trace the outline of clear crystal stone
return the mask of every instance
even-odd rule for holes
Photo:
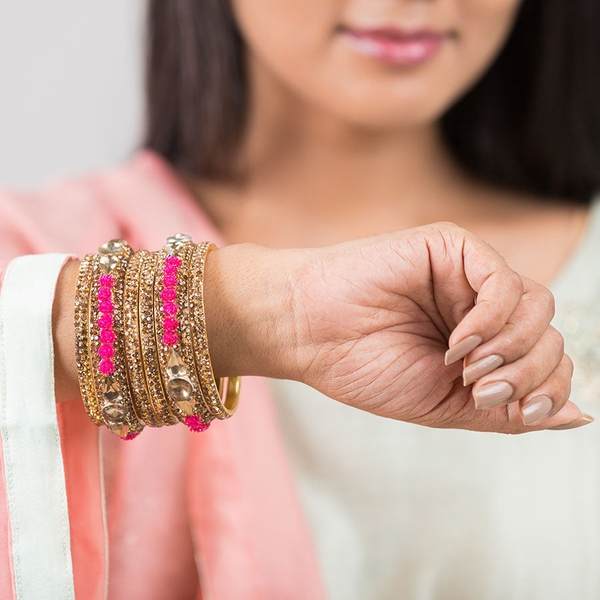
[[[110,271],[116,268],[119,263],[119,259],[115,255],[109,254],[105,254],[100,256],[99,263],[106,271]]]
[[[129,426],[126,424],[118,424],[120,425],[115,425],[110,427],[111,431],[121,437],[126,437],[129,432]]]
[[[168,379],[167,386],[167,392],[170,398],[172,398],[186,415],[192,414],[194,405],[193,397],[194,393],[194,388],[189,378],[187,367],[179,354],[175,349],[171,349],[167,362],[166,371]]]
[[[126,246],[126,241],[119,239],[113,239],[101,245],[99,249],[99,253],[104,255],[113,254],[117,254],[123,252]]]
[[[126,411],[124,405],[124,401],[118,383],[114,377],[107,377],[101,389],[103,400],[102,414],[106,421],[111,424],[120,424],[126,419]]]
[[[183,402],[187,403],[191,401],[193,394],[193,387],[189,380],[182,378],[175,378],[167,381],[167,391],[170,397],[177,403]]]
[[[190,235],[182,233],[177,233],[167,238],[167,245],[171,247],[177,248],[187,242],[191,242],[192,238]]]
[[[122,406],[115,404],[108,404],[103,407],[102,412],[104,418],[109,424],[118,425],[122,424],[125,419],[126,415],[126,411]]]
[[[119,403],[123,401],[118,381],[113,376],[109,376],[104,379],[101,390],[104,400],[108,403]]]
[[[178,401],[177,404],[180,409],[184,414],[186,416],[192,416],[194,412],[195,403],[191,401]]]
[[[186,366],[178,352],[174,349],[171,349],[167,363],[166,367],[166,371],[169,378],[188,378],[188,372]]]

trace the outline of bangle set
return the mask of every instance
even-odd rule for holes
[[[215,378],[209,352],[204,307],[204,275],[207,256],[216,246],[210,242],[194,243],[188,235],[178,233],[168,238],[164,247],[154,252],[144,250],[134,251],[125,240],[111,240],[100,246],[96,254],[86,255],[80,262],[75,301],[75,342],[78,377],[83,404],[90,420],[98,426],[103,425],[124,440],[134,439],[146,426],[155,427],[183,423],[193,432],[205,431],[213,419],[227,419],[234,413],[238,403],[241,382],[239,377]]]

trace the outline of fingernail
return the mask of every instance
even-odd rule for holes
[[[592,416],[585,414],[577,419],[568,423],[558,426],[547,428],[553,430],[565,430],[577,428],[591,423],[595,420]]]
[[[494,354],[479,360],[465,367],[463,374],[463,385],[465,386],[469,385],[481,377],[489,373],[503,364],[504,360],[500,355],[496,355]]]
[[[462,340],[454,345],[445,352],[444,363],[447,366],[462,358],[477,347],[482,341],[482,337],[478,335],[471,335]]]
[[[521,409],[524,425],[531,425],[535,424],[549,416],[553,407],[553,400],[547,395],[537,395],[522,405]]]
[[[487,384],[474,391],[473,394],[475,401],[475,405],[477,409],[485,409],[494,407],[498,405],[506,403],[510,399],[514,392],[513,386],[509,383],[505,381],[496,382]]]

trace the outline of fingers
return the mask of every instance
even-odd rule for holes
[[[504,328],[509,318],[519,303],[525,290],[523,280],[489,244],[465,232],[463,255],[464,273],[470,286],[477,294],[475,305],[464,317],[456,327],[449,338],[449,348],[444,362],[448,365],[462,358],[480,344],[493,338]]]
[[[465,385],[473,384],[472,393],[476,408],[482,409],[480,419],[471,415],[473,425],[477,422],[482,429],[518,433],[540,429],[577,427],[592,422],[592,418],[582,413],[576,405],[568,401],[573,370],[572,360],[564,354],[564,340],[558,331],[550,325],[555,313],[554,296],[545,287],[516,273],[490,245],[455,226],[441,223],[436,225],[443,240],[446,225],[454,242],[462,237],[463,242],[462,251],[464,279],[476,295],[475,305],[462,317],[450,336],[444,363],[450,365],[465,358],[463,377]],[[433,269],[434,287],[444,290],[440,280]],[[444,265],[443,255],[438,264]],[[464,293],[459,296],[466,299],[468,294]],[[465,404],[465,415],[470,413]]]
[[[464,385],[470,385],[475,381],[503,364],[512,362],[528,353],[548,328],[555,313],[555,304],[553,295],[547,288],[527,278],[523,278],[524,292],[516,309],[510,316],[504,328],[494,337],[487,342],[480,345],[467,356],[468,360],[463,373],[463,379]]]
[[[473,387],[472,392],[477,408],[489,408],[521,399],[542,384],[556,368],[564,356],[564,344],[562,336],[555,328],[549,327],[529,352],[517,360],[496,369],[492,372],[478,379]]]
[[[566,430],[580,427],[591,423],[594,419],[589,415],[582,413],[576,405],[568,400],[571,390],[571,383],[573,371],[573,363],[569,356],[564,355],[560,363],[547,380],[531,393],[521,400],[520,404],[512,405],[508,412],[513,414],[513,420],[517,420],[516,412],[520,412],[521,422],[526,426],[527,430],[540,429]]]
[[[509,405],[508,409],[505,413],[508,417],[505,428],[505,433],[515,434],[519,434],[545,430],[565,430],[577,428],[591,423],[594,421],[593,417],[585,414],[571,401],[567,401],[561,410],[553,416],[533,425],[527,425],[523,423],[520,409],[518,404]],[[500,410],[503,408],[498,406],[494,411]]]
[[[583,413],[574,403],[569,401],[573,371],[573,363],[570,357],[562,353],[562,336],[552,328],[548,328],[548,334],[544,335],[528,355],[478,381],[474,388],[476,406],[492,416],[492,422],[497,423],[501,422],[499,415],[504,407],[506,419],[507,433],[522,433],[535,430],[552,429],[562,430],[576,428],[593,422],[593,418]],[[477,388],[491,386],[496,396],[492,401],[489,394],[482,400],[477,398]],[[545,376],[553,361],[551,357],[561,355],[558,364]],[[511,390],[506,392],[505,398],[499,398],[503,389]],[[498,384],[507,384],[507,388]],[[499,378],[493,382],[488,381]]]
[[[571,389],[571,380],[573,372],[573,363],[568,355],[564,355],[556,368],[545,381],[521,400],[520,404],[521,416],[525,425],[535,425],[556,414],[562,409],[568,400]]]

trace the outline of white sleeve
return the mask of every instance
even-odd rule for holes
[[[0,427],[5,473],[15,591],[17,600],[44,599],[69,600],[74,598],[69,525],[65,479],[55,404],[52,325],[52,310],[56,281],[63,265],[71,254],[48,253],[16,257],[7,264],[0,293]]]

